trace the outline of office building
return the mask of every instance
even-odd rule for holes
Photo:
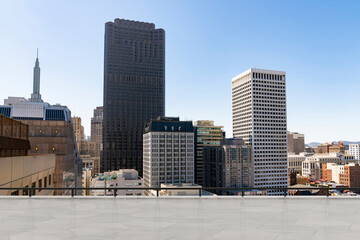
[[[155,24],[118,19],[113,22],[107,22],[105,26],[105,55],[104,72],[103,137],[104,141],[103,148],[102,171],[108,171],[120,169],[136,169],[141,177],[143,168],[142,161],[142,142],[144,124],[159,116],[164,116],[165,112],[165,33],[163,29],[155,29]]]
[[[203,185],[204,174],[203,155],[203,147],[212,146],[220,146],[220,143],[224,137],[223,126],[215,126],[213,121],[205,120],[195,121],[194,125],[195,129],[196,148],[195,161],[195,182],[200,185]]]
[[[103,138],[103,107],[96,107],[96,109],[94,109],[94,114],[92,118],[91,119],[91,142],[95,143],[95,150],[94,157],[96,158],[100,158],[100,151],[102,150]]]
[[[251,154],[251,147],[246,145],[242,139],[238,138],[226,138],[221,141],[220,146],[203,147],[204,167],[204,187],[223,187],[227,188],[236,187],[251,187],[254,185],[253,171],[253,166]],[[213,191],[219,193],[224,191]],[[231,193],[237,195],[237,194],[233,192]]]
[[[349,154],[354,156],[356,158],[354,159],[360,160],[360,144],[349,144]]]
[[[323,175],[323,179],[326,181],[334,181],[335,183],[342,184],[351,188],[356,186],[356,188],[360,187],[360,167],[358,163],[357,163],[351,162],[353,163],[340,164],[342,163],[324,163],[322,167]]]
[[[143,157],[144,161],[143,170],[145,187],[159,187],[164,184],[194,183],[194,129],[192,121],[182,121],[178,118],[170,118],[161,117],[152,120],[145,125],[143,140]]]
[[[286,187],[288,183],[287,148],[287,128],[286,105],[286,73],[281,71],[275,71],[251,68],[232,79],[232,102],[233,124],[233,137],[242,138],[246,145],[252,146],[254,187]],[[281,193],[281,191],[275,190],[268,193],[275,194]]]
[[[108,188],[143,188],[144,183],[142,179],[138,176],[138,172],[133,169],[121,169],[117,171],[106,172],[102,173],[95,177],[90,179],[90,186],[93,188],[104,188],[105,186]],[[128,190],[117,190],[116,194],[120,196],[144,196],[144,190],[136,190],[130,189]],[[89,195],[96,196],[114,196],[114,190],[107,189],[109,190],[91,190]]]
[[[81,161],[78,155],[71,117],[71,111],[66,107],[59,104],[51,105],[41,99],[40,90],[40,78],[39,61],[37,57],[34,70],[34,84],[33,93],[30,99],[19,97],[10,97],[4,100],[4,105],[0,106],[0,114],[10,118],[18,120],[29,126],[29,138],[31,149],[28,150],[28,155],[55,154],[56,160],[54,178],[54,183],[55,187],[68,187],[81,186]],[[58,191],[54,194],[62,194],[67,192]]]
[[[305,151],[305,145],[304,134],[302,134],[295,132],[287,132],[288,150],[289,153],[292,154],[298,154]]]
[[[81,117],[76,117],[76,116],[71,118],[73,125],[74,132],[77,146],[78,150],[78,151],[81,155],[81,149],[82,143],[84,140],[84,127],[82,125],[81,121]]]
[[[305,161],[302,162],[302,176],[308,177],[314,180],[319,180],[323,178],[323,169],[322,171],[323,164],[330,163],[343,164],[354,163],[358,163],[359,161],[354,158],[354,156],[342,154],[343,153],[329,153],[327,154],[317,154],[310,156],[306,157]]]

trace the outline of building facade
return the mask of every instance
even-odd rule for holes
[[[360,144],[349,144],[349,154],[354,156],[356,158],[354,159],[360,160]]]
[[[205,120],[195,121],[194,125],[195,129],[196,146],[195,165],[195,183],[200,184],[198,185],[203,185],[204,174],[203,155],[203,147],[212,146],[220,146],[220,143],[224,137],[223,126],[215,126],[213,121]]]
[[[159,187],[164,184],[194,183],[194,129],[191,121],[182,121],[178,118],[169,118],[159,117],[146,124],[143,139],[143,156],[144,162],[143,166],[144,180],[145,187]]]
[[[302,152],[305,152],[305,143],[304,134],[302,134],[295,132],[288,132],[287,134],[288,148],[288,152],[291,154],[298,154]]]
[[[298,173],[302,171],[302,162],[304,162],[306,160],[306,156],[311,155],[313,154],[297,154],[299,155],[293,154],[289,154],[288,157],[288,169],[293,172]]]
[[[84,140],[84,127],[82,125],[81,121],[81,117],[76,117],[76,116],[71,118],[73,125],[74,132],[75,136],[76,143],[77,145],[78,151],[81,155],[81,151],[82,143]]]
[[[94,109],[94,114],[92,118],[91,119],[91,142],[94,142],[95,144],[95,153],[94,157],[99,158],[100,158],[100,151],[102,150],[103,138],[103,107],[96,107],[96,109]]]
[[[287,144],[287,128],[286,105],[286,73],[281,71],[275,71],[251,68],[232,79],[232,102],[233,124],[233,133],[234,137],[242,138],[246,144],[252,147],[253,160],[254,182],[254,187],[286,187],[288,183]],[[277,194],[282,192],[275,190],[269,194]]]
[[[28,152],[30,148],[30,143],[28,139],[29,126],[19,121],[14,120],[10,118],[5,117],[2,115],[0,115],[0,157],[5,157],[24,156],[28,155]]]
[[[354,156],[342,154],[343,153],[331,153],[327,154],[317,154],[307,157],[306,156],[306,160],[302,162],[302,176],[311,178],[312,179],[316,181],[322,179],[323,177],[323,169],[322,171],[323,164],[330,163],[343,164],[354,163],[358,163],[358,160],[355,159]]]
[[[220,146],[204,147],[204,169],[205,174],[204,183],[204,187],[223,187],[227,188],[236,187],[252,187],[254,184],[253,180],[254,180],[253,176],[251,147],[246,145],[242,139],[238,138],[226,138],[221,141]],[[215,191],[217,194],[223,191]]]
[[[138,170],[140,176],[142,176],[143,165],[142,164],[142,141],[144,124],[159,116],[164,116],[165,112],[165,33],[163,29],[155,29],[155,24],[118,19],[113,22],[107,22],[105,26],[105,49],[104,80],[103,147],[102,170],[107,171],[119,169],[134,169]]]
[[[352,187],[360,187],[360,167],[358,163],[349,163],[345,164],[337,163],[324,163],[322,167],[323,175],[323,179],[326,181],[334,181],[335,183],[342,184],[351,188]]]

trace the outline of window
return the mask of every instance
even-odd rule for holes
[[[28,191],[28,185],[27,185],[23,188],[27,188],[23,190],[23,194],[24,196],[28,195],[29,191],[28,193],[29,189]]]
[[[49,187],[51,184],[51,173],[49,176]]]
[[[33,188],[37,187],[36,186],[36,182],[33,182],[31,187]],[[32,191],[32,195],[35,195],[36,194],[36,190],[34,189]]]
[[[12,192],[11,195],[14,196],[18,196],[19,194],[19,190],[15,190],[17,191]]]
[[[46,189],[47,185],[47,177],[44,177],[44,186]]]
[[[37,187],[42,188],[42,179],[41,179],[38,181],[39,185],[38,183],[39,186]],[[39,192],[41,192],[41,189],[39,189]]]

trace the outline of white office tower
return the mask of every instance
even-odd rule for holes
[[[145,125],[143,140],[143,177],[145,187],[149,187],[156,188],[161,186],[161,184],[171,184],[194,183],[194,130],[192,121],[180,121],[179,118],[160,117],[151,121]]]
[[[349,144],[349,154],[355,157],[356,160],[360,160],[360,144]]]
[[[287,187],[288,183],[287,139],[286,95],[286,73],[281,71],[276,71],[251,68],[232,79],[232,101],[233,123],[233,133],[234,137],[243,138],[245,143],[252,146],[253,160],[253,165],[254,187],[264,188],[269,187]],[[279,194],[284,192],[281,190],[272,190],[268,194]]]

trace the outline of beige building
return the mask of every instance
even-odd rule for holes
[[[95,157],[96,147],[96,143],[94,142],[83,141],[82,143],[81,141],[81,148],[80,155],[89,155],[93,157]]]
[[[99,158],[100,158],[100,151],[102,150],[103,136],[103,107],[96,107],[98,108],[94,109],[94,115],[92,119],[91,117],[91,142],[94,142],[95,144],[95,148],[94,157]]]
[[[93,188],[104,188],[106,185],[106,188],[117,188],[115,187],[124,188],[144,188],[144,181],[139,176],[137,171],[133,169],[121,169],[117,171],[106,172],[102,173],[95,177],[91,178],[90,185]],[[144,196],[144,190],[135,190],[129,189],[131,190],[118,190],[116,195],[123,196]],[[91,190],[90,193],[92,196],[96,196],[113,195],[114,191],[109,189],[105,193],[105,190]]]
[[[288,169],[291,171],[298,173],[302,170],[302,161],[303,163],[306,159],[306,156],[310,156],[313,154],[306,153],[303,153],[299,154],[289,154],[288,157]]]
[[[47,155],[28,156],[6,157],[0,158],[0,187],[3,188],[9,187],[10,188],[41,188],[54,187],[54,182],[55,164],[56,158],[55,154],[45,154]],[[0,195],[29,195],[29,190],[0,190]],[[51,190],[33,190],[32,195],[53,195],[55,191]]]
[[[71,118],[72,120],[75,137],[78,150],[78,151],[81,155],[81,151],[82,143],[84,140],[84,128],[81,123],[81,117],[76,117],[76,116]]]

